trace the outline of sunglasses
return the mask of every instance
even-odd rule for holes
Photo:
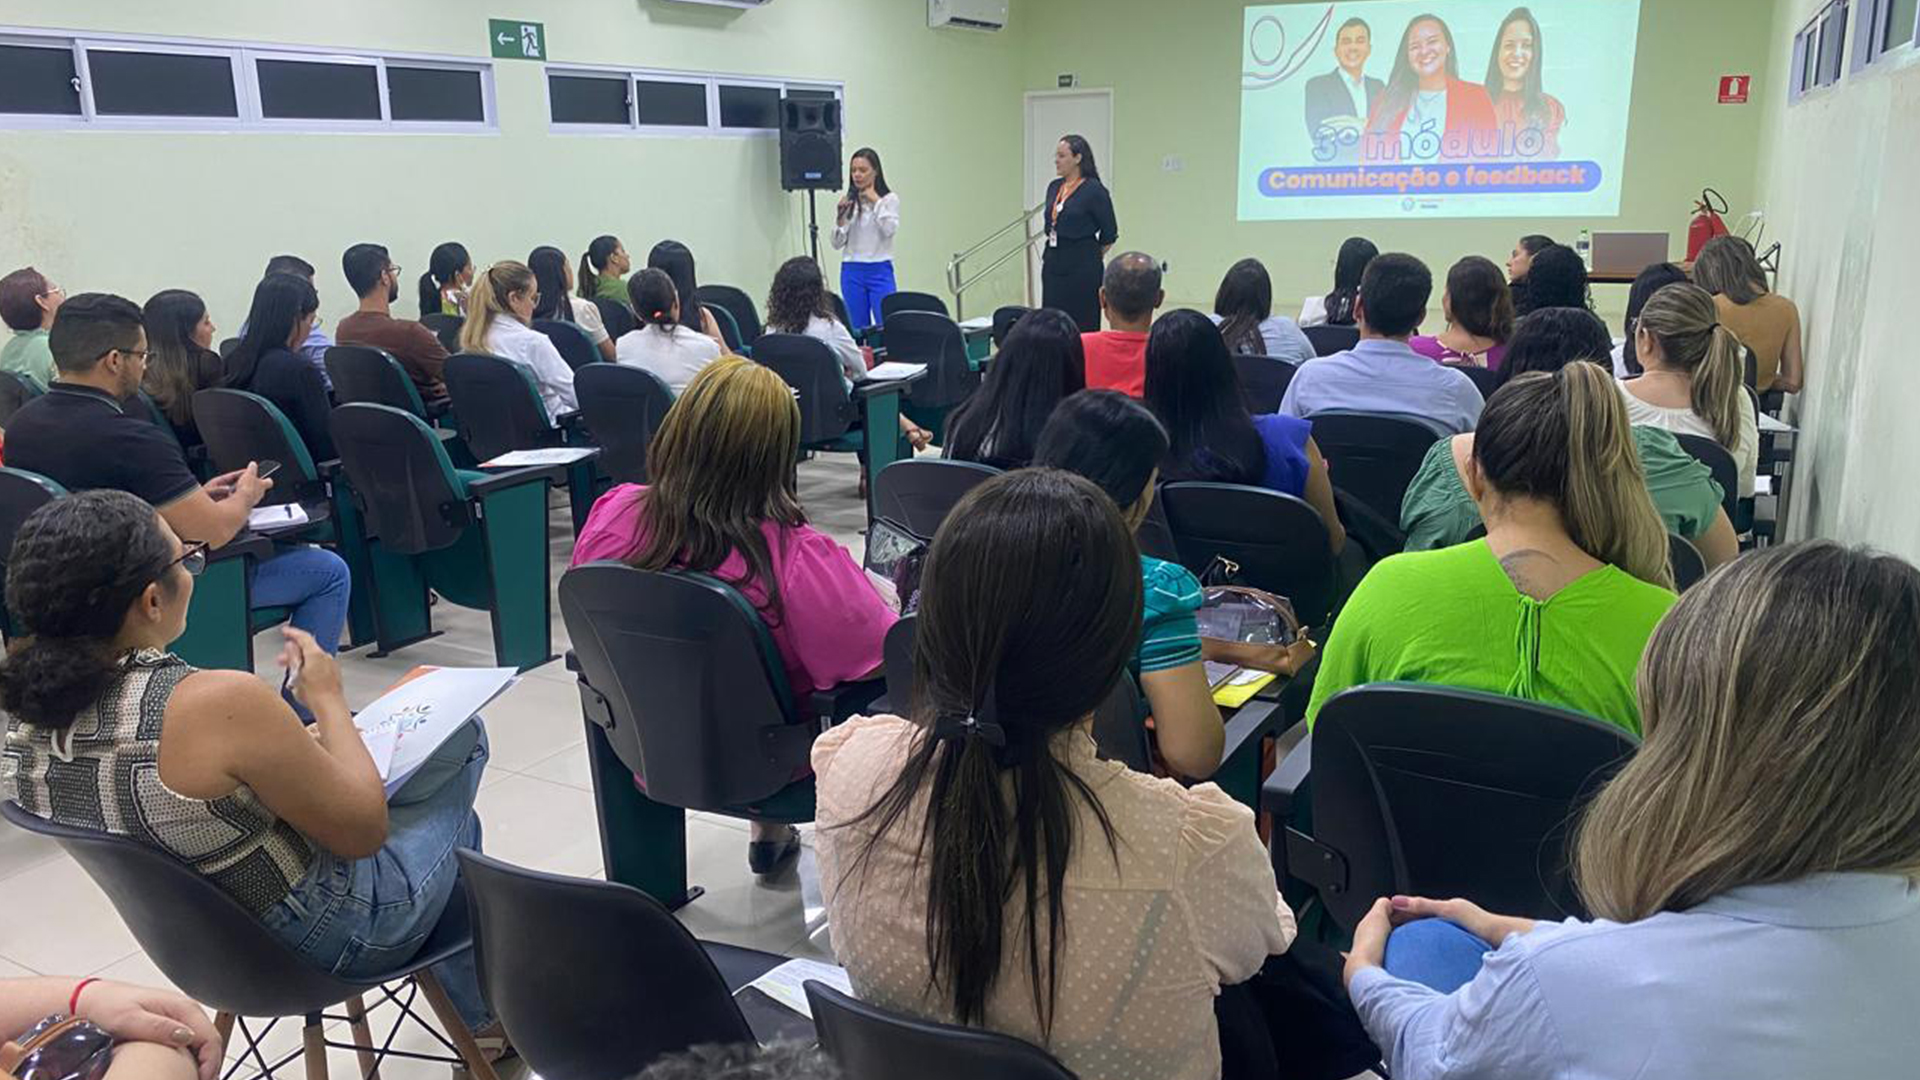
[[[162,576],[176,564],[181,566],[190,576],[197,577],[203,573],[207,565],[210,546],[207,542],[196,541],[185,544],[181,555],[168,563],[161,573]]]

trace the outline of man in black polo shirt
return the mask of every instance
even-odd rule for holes
[[[140,389],[148,357],[141,309],[125,298],[106,294],[83,294],[68,298],[49,341],[57,375],[47,394],[27,402],[12,416],[6,430],[6,464],[46,476],[71,491],[105,488],[127,491],[151,503],[181,539],[223,546],[246,527],[249,514],[273,483],[260,477],[255,466],[218,477],[203,486],[189,469],[177,441],[148,419],[128,413],[121,404]],[[311,633],[330,652],[336,649],[346,622],[350,585],[348,569],[337,555],[320,547],[290,546],[254,566],[251,590],[254,607],[293,607],[292,624]]]

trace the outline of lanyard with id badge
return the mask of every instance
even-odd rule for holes
[[[1080,177],[1071,181],[1063,182],[1053,206],[1052,223],[1047,235],[1047,247],[1058,248],[1058,220],[1071,196],[1082,182]]]

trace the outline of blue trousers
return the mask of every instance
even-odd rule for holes
[[[1473,980],[1480,970],[1486,954],[1495,951],[1489,943],[1451,922],[1436,918],[1427,918],[1408,923],[1393,930],[1387,942],[1384,967],[1393,976],[1422,984],[1444,994],[1451,994]]]
[[[857,330],[882,324],[881,312],[882,301],[898,290],[892,261],[876,262],[843,262],[841,268],[842,297],[848,307],[849,319]]]
[[[321,647],[331,654],[337,651],[347,621],[351,586],[350,572],[342,559],[332,551],[309,545],[286,548],[254,565],[250,597],[255,608],[292,607],[291,624],[312,634]]]

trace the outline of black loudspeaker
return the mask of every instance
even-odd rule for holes
[[[841,152],[841,103],[833,99],[800,99],[782,98],[780,113],[780,165],[783,190],[838,190],[844,186]]]

